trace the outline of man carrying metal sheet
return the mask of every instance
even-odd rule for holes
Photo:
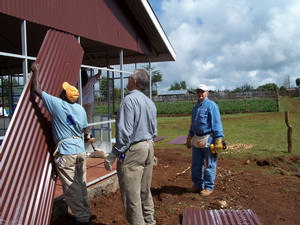
[[[105,166],[106,170],[111,171],[114,160],[118,157],[117,170],[122,200],[127,221],[133,225],[155,224],[154,215],[154,205],[151,192],[151,185],[154,157],[154,144],[153,139],[157,134],[157,124],[156,117],[157,111],[155,105],[143,92],[149,84],[150,76],[144,69],[139,69],[134,71],[129,78],[127,88],[129,91],[128,95],[123,99],[117,112],[116,125],[116,143],[113,148],[111,153],[105,158]]]
[[[63,90],[58,98],[48,94],[41,89],[38,76],[39,76],[39,66],[35,62],[31,65],[32,75],[32,89],[37,96],[42,99],[44,106],[50,114],[51,120],[53,137],[56,144],[56,148],[54,155],[55,166],[62,184],[65,199],[75,218],[75,222],[71,224],[89,224],[90,215],[89,204],[86,185],[86,162],[83,135],[83,129],[88,126],[86,113],[83,107],[79,104],[75,103],[79,97],[79,93],[77,89],[66,82],[65,81],[62,85]]]

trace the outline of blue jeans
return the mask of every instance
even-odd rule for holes
[[[216,174],[217,162],[217,154],[213,155],[210,149],[208,148],[197,148],[193,146],[192,149],[192,165],[191,169],[192,175],[192,180],[194,184],[195,187],[199,188],[203,188],[209,190],[213,190],[214,186],[214,182]],[[204,169],[204,164],[206,160],[206,166]]]

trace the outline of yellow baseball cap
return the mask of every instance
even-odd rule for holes
[[[69,84],[68,82],[64,82],[62,85],[63,89],[66,91],[66,95],[69,101],[73,103],[76,102],[79,96],[79,93],[77,88]]]

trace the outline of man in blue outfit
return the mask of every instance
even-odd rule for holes
[[[31,65],[32,75],[32,89],[37,96],[42,99],[44,107],[46,108],[50,115],[52,128],[53,138],[56,145],[56,149],[54,153],[54,159],[56,170],[61,181],[66,202],[71,210],[76,220],[73,224],[89,224],[90,215],[89,204],[86,185],[86,162],[83,135],[83,129],[87,127],[88,125],[86,113],[83,107],[75,102],[76,102],[79,96],[78,90],[66,82],[65,81],[62,85],[63,90],[58,98],[48,94],[41,89],[38,78],[39,74],[39,66],[35,62]]]
[[[151,184],[154,159],[154,146],[153,139],[157,134],[157,126],[156,115],[157,113],[155,105],[143,92],[149,84],[150,76],[144,69],[137,69],[130,75],[127,87],[129,91],[128,95],[123,99],[117,112],[116,125],[116,143],[113,148],[111,153],[105,158],[105,166],[106,170],[110,171],[112,165],[117,158],[117,171],[119,182],[121,196],[127,221],[132,225],[151,225],[156,223],[154,219],[154,205],[151,192]]]
[[[222,138],[224,137],[219,108],[216,103],[208,99],[209,92],[207,86],[201,83],[196,90],[198,101],[192,111],[191,124],[186,144],[188,148],[192,148],[192,165],[191,169],[192,173],[192,180],[194,184],[191,190],[193,192],[199,192],[203,196],[209,196],[213,192],[215,176],[216,176],[217,161],[218,157],[217,150],[223,149]],[[210,144],[214,144],[214,151],[211,151]],[[206,168],[204,166],[206,161]]]

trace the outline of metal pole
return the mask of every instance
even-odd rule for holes
[[[124,85],[123,74],[121,71],[120,75],[121,79],[121,101],[124,97]],[[120,71],[124,70],[123,69],[123,49],[121,49],[120,52]]]
[[[149,97],[152,101],[152,78],[151,63],[151,57],[149,57],[149,73],[150,77],[149,84]]]
[[[110,87],[111,89],[110,84],[110,78],[109,71],[107,71],[107,95],[108,111],[109,120],[111,117],[111,108],[110,104],[111,102]]]
[[[116,73],[112,72],[112,86],[113,92],[112,92],[113,106],[113,113],[115,113],[115,83],[114,82],[115,78],[115,74]]]
[[[80,68],[78,79],[78,87],[79,95],[78,102],[81,106],[82,104],[82,84],[81,80],[82,82],[81,75],[81,70]],[[78,36],[78,39],[77,37],[79,44],[80,42],[80,36]]]
[[[24,84],[26,83],[27,79],[28,68],[27,51],[27,41],[26,24],[26,20],[23,20],[21,26],[21,31],[22,47],[22,55],[26,56],[25,57],[22,61],[22,65],[23,73]]]

